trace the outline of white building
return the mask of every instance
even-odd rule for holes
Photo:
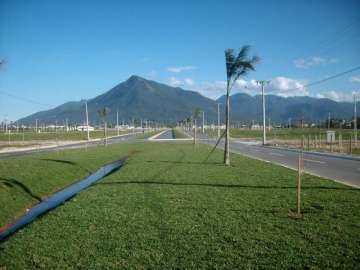
[[[85,131],[89,130],[90,131],[94,131],[94,127],[90,126],[82,125],[78,126],[76,128],[77,131]]]

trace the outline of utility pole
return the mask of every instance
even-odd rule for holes
[[[330,130],[330,123],[331,115],[329,111],[328,116],[328,130]]]
[[[204,115],[204,111],[202,111],[202,132],[204,135],[204,118],[205,120]]]
[[[35,131],[37,134],[38,130],[38,119],[36,119],[36,129]]]
[[[266,118],[265,103],[265,99],[264,88],[265,84],[267,84],[271,81],[259,80],[261,81],[257,81],[256,80],[257,84],[261,85],[262,91],[262,104],[263,122],[263,145],[267,144],[266,143]]]
[[[89,129],[88,114],[87,100],[85,100],[85,105],[86,115],[86,119],[87,133],[87,138],[88,142],[90,140]]]
[[[220,137],[220,105],[221,103],[216,104],[218,105],[217,110],[218,116],[218,120],[217,118],[218,121],[218,125],[217,123],[218,127],[218,137]]]
[[[8,131],[7,118],[7,116],[5,116],[5,133],[9,132]]]
[[[356,146],[357,144],[357,97],[355,92],[354,94],[354,140]]]
[[[119,128],[118,115],[118,109],[117,112],[117,116],[116,120],[117,124],[116,123],[117,127],[117,136],[119,136]]]

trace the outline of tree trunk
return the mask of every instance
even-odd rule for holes
[[[226,107],[226,114],[225,118],[226,132],[225,138],[224,157],[224,164],[229,167],[230,163],[229,142],[230,136],[230,115],[229,117],[230,111],[230,107],[229,84],[229,79],[227,82]]]

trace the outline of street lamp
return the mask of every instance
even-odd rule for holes
[[[220,107],[221,103],[216,104],[218,105],[217,108],[218,120],[217,118],[218,121],[218,125],[217,123],[218,129],[218,137],[220,137]]]
[[[270,82],[271,81],[259,80],[258,79],[257,84],[261,85],[262,89],[262,104],[263,122],[263,145],[267,144],[266,143],[266,118],[265,103],[264,86],[265,84],[269,84]]]
[[[353,98],[354,96],[354,137],[355,145],[357,145],[357,93],[354,93]]]

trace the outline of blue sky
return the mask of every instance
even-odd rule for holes
[[[195,90],[209,97],[215,98],[224,93],[225,70],[224,65],[224,48],[238,48],[246,44],[252,45],[252,51],[263,59],[256,70],[238,83],[233,92],[243,91],[253,94],[258,91],[252,80],[261,79],[273,80],[268,87],[269,92],[283,96],[308,95],[319,97],[328,97],[339,100],[349,100],[353,91],[360,90],[360,70],[311,88],[292,89],[360,65],[360,1],[355,1],[231,1],[62,1],[0,0],[0,59],[6,59],[0,71],[0,120],[6,117],[11,120],[73,100],[93,97],[108,90],[133,74],[187,89]],[[37,101],[37,103],[14,98],[8,94]]]

